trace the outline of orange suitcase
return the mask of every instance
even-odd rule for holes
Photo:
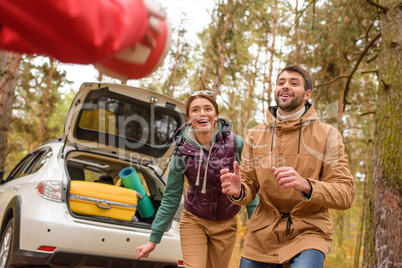
[[[92,215],[128,221],[135,221],[136,217],[134,216],[136,211],[138,201],[142,196],[137,191],[121,187],[96,182],[76,181],[72,180],[70,183],[70,194],[69,199],[70,207],[72,212],[87,215]]]

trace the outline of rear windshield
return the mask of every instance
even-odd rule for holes
[[[184,123],[184,118],[182,114],[168,107],[161,107],[154,104],[130,98],[110,91],[106,87],[92,92],[87,97],[79,114],[78,126],[74,135],[77,139],[92,141],[128,150],[147,154],[156,157],[162,156],[171,145],[173,135],[179,126]]]

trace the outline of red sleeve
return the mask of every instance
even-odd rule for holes
[[[44,54],[46,53],[42,53],[29,42],[25,39],[23,38],[14,31],[4,26],[0,28],[0,49],[10,50],[11,51],[20,53],[35,54]]]
[[[86,64],[95,63],[127,48],[135,44],[143,38],[148,28],[148,15],[142,0],[17,0],[0,0],[0,48],[17,52],[46,54],[64,62]]]

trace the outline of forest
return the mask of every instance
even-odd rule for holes
[[[210,10],[211,21],[197,35],[196,40],[190,40],[188,18],[184,13],[179,23],[173,24],[173,42],[170,53],[159,70],[150,76],[138,81],[118,81],[100,73],[98,80],[102,81],[141,86],[185,101],[190,91],[201,90],[212,90],[216,94],[220,109],[220,116],[233,121],[235,132],[244,138],[249,129],[264,121],[265,111],[270,105],[275,105],[273,94],[277,73],[288,64],[298,64],[310,73],[313,83],[311,102],[318,112],[321,120],[335,126],[342,134],[349,159],[349,165],[355,180],[356,199],[351,209],[344,211],[330,211],[334,226],[332,247],[325,260],[325,267],[402,267],[401,224],[401,204],[402,182],[401,160],[402,142],[401,98],[402,86],[402,0],[308,0],[304,1],[254,0],[215,0]],[[48,140],[62,135],[66,113],[78,88],[73,88],[56,60],[45,57],[23,55],[0,51],[0,170],[5,171],[5,177],[22,157]],[[238,267],[242,244],[247,232],[247,215],[243,210],[239,217],[239,233],[232,263],[234,267]]]

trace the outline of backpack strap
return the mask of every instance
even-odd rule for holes
[[[229,122],[222,118],[219,118],[220,123],[221,121],[222,126],[222,130],[221,130],[223,137],[222,137],[223,139],[230,135],[231,133],[233,122]]]
[[[178,156],[182,156],[182,152],[184,144],[185,141],[183,136],[183,132],[185,128],[184,126],[179,132],[174,135],[174,138],[175,148],[172,153],[174,155]]]

